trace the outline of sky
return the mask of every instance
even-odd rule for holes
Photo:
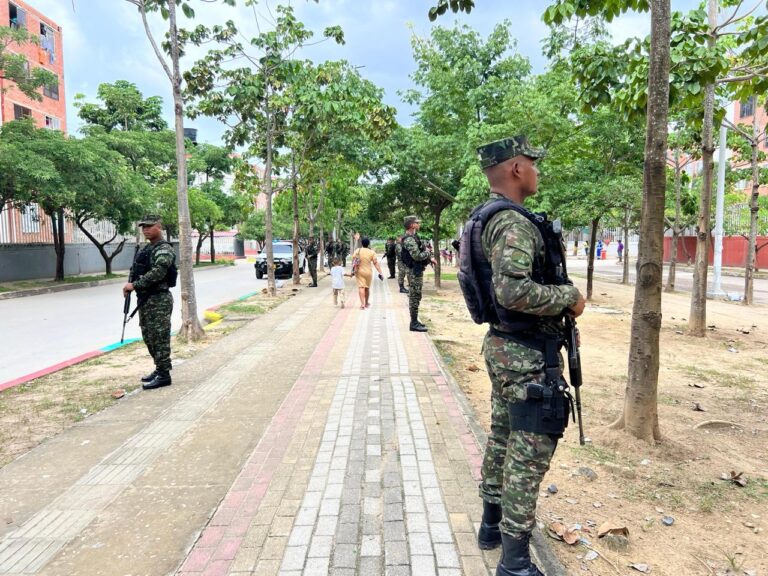
[[[299,19],[321,39],[324,27],[338,24],[344,31],[346,43],[340,46],[330,41],[306,49],[304,56],[316,61],[344,59],[361,68],[361,74],[385,90],[385,102],[397,108],[399,122],[409,124],[411,111],[400,99],[398,92],[413,87],[409,75],[414,69],[410,43],[411,35],[428,36],[433,25],[452,26],[457,21],[470,26],[486,36],[498,22],[509,18],[513,37],[517,39],[517,52],[529,58],[535,72],[543,72],[547,64],[540,47],[548,31],[541,18],[546,0],[476,0],[476,7],[471,14],[446,14],[434,24],[429,22],[426,14],[433,0],[321,0],[317,2],[297,0],[292,3]],[[147,40],[138,12],[126,0],[26,0],[29,4],[56,21],[62,28],[63,35],[68,128],[70,133],[77,133],[80,123],[74,103],[76,94],[84,94],[88,101],[94,101],[99,83],[127,80],[136,84],[145,97],[156,95],[163,97],[165,117],[173,126],[170,85]],[[210,26],[231,19],[249,39],[257,33],[255,13],[240,0],[236,8],[190,0],[197,11],[197,22]],[[617,42],[649,32],[648,14],[627,14],[610,24],[610,31]],[[199,118],[186,121],[186,126],[198,129],[198,141],[220,145],[224,127],[213,119]],[[268,20],[268,9],[282,2],[261,0],[257,9],[262,25]],[[688,10],[696,4],[695,0],[672,0],[673,9]],[[181,64],[189,66],[202,52],[195,48]],[[162,21],[157,15],[154,19],[158,35],[162,32]]]

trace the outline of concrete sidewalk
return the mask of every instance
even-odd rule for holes
[[[306,291],[174,369],[173,387],[133,396],[58,436],[0,470],[0,574],[96,575],[317,575],[486,575],[494,572],[499,552],[481,553],[475,544],[481,506],[476,487],[481,456],[477,430],[462,394],[443,371],[426,335],[407,331],[407,302],[389,284],[374,282],[371,308],[361,311],[351,283],[348,287],[348,308],[334,309],[327,280],[317,290]]]

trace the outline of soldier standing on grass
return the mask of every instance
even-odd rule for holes
[[[395,247],[397,266],[397,277],[400,293],[408,294],[409,292],[404,285],[405,279],[407,275],[407,269],[402,259],[402,243],[403,237],[401,234],[397,239]]]
[[[314,237],[310,237],[309,241],[305,250],[305,254],[307,263],[308,270],[312,280],[308,287],[317,287],[317,271],[318,249]]]
[[[132,270],[132,276],[135,280],[124,285],[123,290],[124,296],[134,290],[137,295],[137,304],[142,337],[155,364],[155,371],[141,379],[145,390],[171,385],[171,316],[173,308],[173,297],[168,288],[175,286],[177,273],[175,264],[176,256],[172,245],[163,239],[163,230],[161,218],[155,215],[147,215],[138,224],[149,243],[136,255]]]
[[[410,331],[427,332],[427,327],[418,320],[419,305],[422,297],[423,277],[424,268],[431,263],[435,264],[434,258],[418,235],[421,221],[416,215],[410,215],[403,220],[406,231],[402,241],[402,259],[408,270],[409,293]]]
[[[477,541],[481,549],[491,549],[503,545],[503,551],[496,576],[544,576],[530,559],[529,542],[534,525],[538,490],[568,420],[568,399],[559,387],[564,386],[559,349],[562,345],[562,317],[567,311],[577,317],[584,311],[585,299],[563,274],[557,274],[557,251],[562,256],[562,239],[556,226],[541,216],[534,215],[522,207],[524,200],[537,192],[538,169],[535,162],[545,154],[543,150],[531,148],[523,135],[481,146],[478,151],[481,164],[490,185],[490,200],[475,210],[467,225],[481,226],[481,237],[466,231],[462,239],[460,262],[470,257],[474,273],[462,288],[465,294],[473,289],[486,295],[487,305],[482,309],[491,326],[482,346],[492,389],[492,421],[483,463],[480,495],[483,500],[483,515]],[[481,246],[474,245],[470,237],[481,238]],[[471,313],[474,307],[468,298],[467,303]]]

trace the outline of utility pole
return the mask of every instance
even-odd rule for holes
[[[724,213],[724,200],[726,157],[726,150],[727,128],[725,123],[722,122],[720,129],[718,165],[718,173],[716,195],[715,229],[714,254],[714,276],[711,294],[714,297],[727,295],[722,289],[721,285],[722,275],[723,229]]]

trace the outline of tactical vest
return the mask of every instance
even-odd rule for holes
[[[418,271],[423,271],[428,261],[416,261],[407,249],[404,244],[407,234],[401,241],[401,259],[407,268]],[[419,251],[423,252],[425,248],[423,243],[418,234],[414,234],[413,236],[416,240]]]
[[[545,245],[545,253],[543,258],[537,253],[534,258],[531,277],[534,282],[545,285],[555,285],[572,284],[567,276],[562,236],[559,221],[550,222],[544,213],[534,214],[522,206],[506,199],[497,199],[483,204],[475,208],[464,228],[460,242],[458,279],[468,309],[473,320],[478,324],[488,323],[505,333],[516,333],[530,331],[536,328],[540,320],[538,316],[506,309],[498,303],[492,281],[492,268],[482,249],[482,236],[485,226],[493,216],[504,210],[514,210],[528,219],[540,233]]]
[[[153,245],[151,244],[145,247],[137,253],[132,269],[132,277],[138,279],[148,273],[152,266],[152,256],[156,248],[163,244],[167,244],[173,250],[172,245],[166,241],[162,240]],[[166,277],[155,286],[141,291],[145,294],[152,294],[164,289],[163,285],[167,286],[168,289],[176,286],[178,275],[178,270],[176,264],[175,250],[174,252],[174,260],[168,268],[166,273]]]

